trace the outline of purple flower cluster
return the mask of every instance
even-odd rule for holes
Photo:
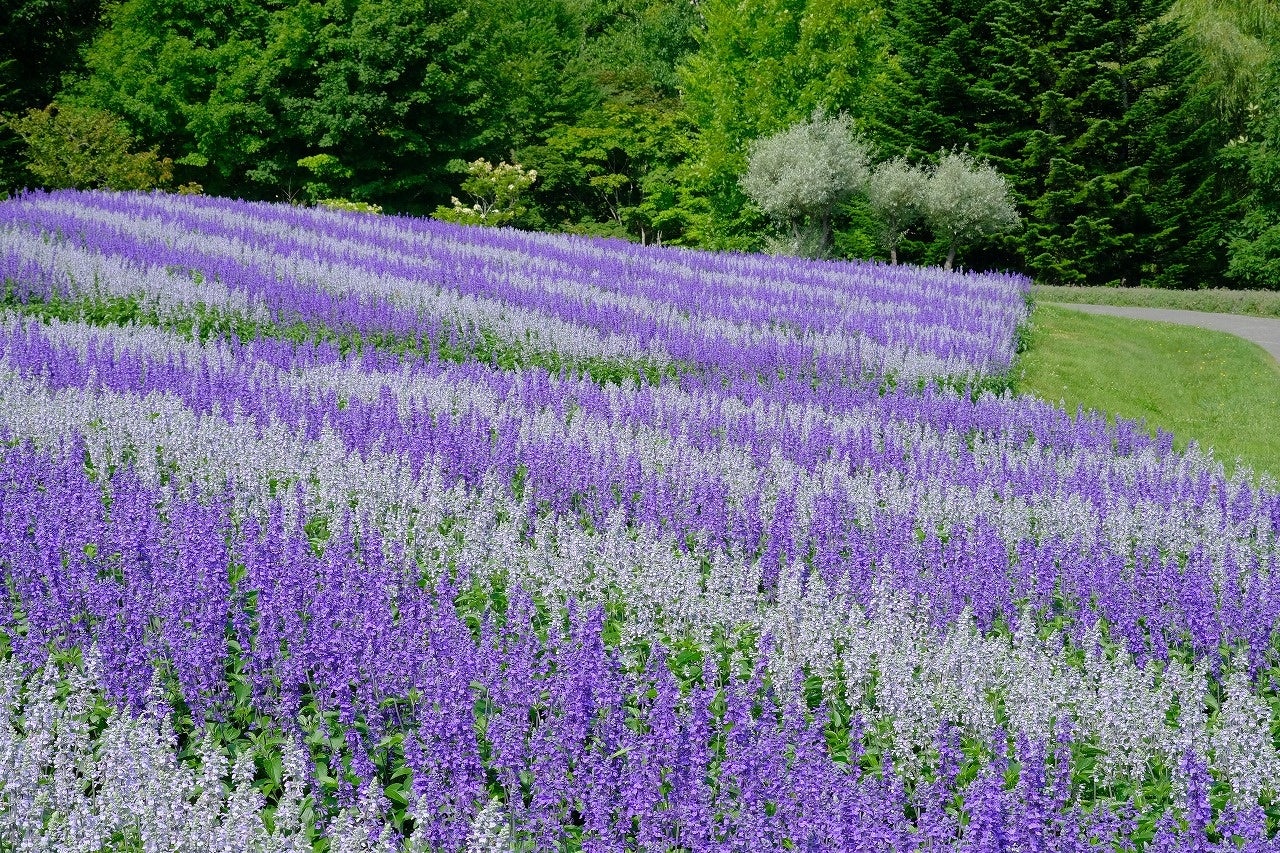
[[[571,843],[593,850],[867,850],[1087,850],[1122,844],[1127,825],[1110,811],[1084,812],[1072,792],[1071,728],[1061,728],[1050,743],[1017,737],[1012,757],[1002,729],[974,778],[960,779],[956,730],[944,725],[932,738],[930,781],[908,790],[887,757],[867,770],[859,720],[847,731],[848,745],[836,759],[826,704],[783,699],[769,686],[763,654],[750,666],[720,671],[708,655],[683,688],[661,645],[631,666],[608,644],[604,608],[569,606],[547,631],[532,596],[515,587],[503,613],[468,611],[456,585],[421,585],[421,568],[391,543],[356,539],[344,520],[320,556],[301,530],[288,531],[278,507],[265,522],[235,532],[223,505],[163,495],[124,472],[105,483],[89,478],[76,451],[54,458],[18,446],[5,452],[0,482],[9,586],[21,609],[9,608],[2,622],[19,658],[40,666],[50,645],[96,649],[103,687],[142,712],[161,670],[169,671],[187,707],[211,715],[232,699],[223,676],[229,664],[229,632],[252,688],[246,700],[301,742],[307,734],[298,721],[317,708],[337,723],[339,738],[314,757],[336,780],[338,802],[350,805],[386,780],[380,770],[387,756],[375,747],[389,732],[402,736],[402,762],[412,772],[413,834],[430,849],[463,850],[479,811],[496,788],[511,826],[541,850]],[[1158,838],[1172,849],[1207,849],[1206,768],[1190,761],[1187,825],[1167,819]],[[1256,808],[1232,815],[1236,833],[1264,844],[1266,827]],[[1018,762],[1017,784],[1006,785],[1011,758]],[[230,584],[227,566],[241,567]]]
[[[0,561],[6,586],[0,628],[13,657],[34,670],[68,649],[91,650],[102,691],[139,714],[162,692],[202,726],[246,708],[310,754],[313,805],[334,817],[330,838],[385,835],[391,815],[407,849],[486,849],[490,837],[542,850],[913,850],[1270,849],[1280,768],[1272,709],[1280,601],[1280,495],[1142,428],[1025,399],[883,385],[885,376],[975,379],[1008,369],[1026,285],[1018,278],[696,253],[207,199],[66,193],[25,196],[0,206],[0,268],[15,315],[39,301],[131,296],[155,308],[156,327],[0,318]],[[439,360],[262,338],[196,340],[176,330],[211,309],[262,322],[458,341],[475,334],[578,357],[679,365],[678,378],[645,387]]]

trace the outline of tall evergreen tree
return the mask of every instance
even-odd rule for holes
[[[1215,158],[1225,132],[1205,98],[1196,96],[1197,56],[1186,48],[1180,23],[1169,15],[1171,0],[1068,0],[1055,6],[1028,0],[895,0],[897,55],[904,94],[881,114],[881,133],[897,150],[932,145],[949,149],[967,145],[1008,176],[1026,228],[990,241],[967,258],[971,265],[1023,268],[1046,283],[1190,286],[1205,283],[1222,259],[1223,207],[1229,207],[1234,185]]]
[[[975,85],[985,72],[982,47],[985,11],[991,0],[891,0],[886,5],[886,30],[890,50],[887,94],[872,105],[874,127],[870,128],[887,153],[898,155],[931,155],[939,150],[970,146],[977,142],[978,106],[972,94]]]

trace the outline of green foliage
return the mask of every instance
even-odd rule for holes
[[[537,178],[537,170],[527,170],[519,164],[509,164],[503,161],[495,165],[483,159],[478,159],[466,166],[467,177],[461,187],[472,199],[470,206],[454,196],[451,207],[440,206],[433,215],[438,219],[462,224],[500,226],[518,223],[528,211],[526,195]]]
[[[1261,103],[1254,111],[1247,136],[1237,141],[1236,149],[1248,168],[1252,186],[1247,212],[1233,234],[1230,244],[1228,274],[1232,280],[1248,287],[1280,290],[1280,90],[1280,58],[1268,68],[1266,94]]]
[[[874,136],[891,155],[910,156],[956,146],[977,147],[975,111],[972,94],[975,84],[985,73],[987,45],[991,44],[990,33],[982,28],[989,0],[886,0],[886,31],[893,59],[888,71],[893,81],[892,95],[876,99],[869,106]]]
[[[1195,89],[1210,94],[1219,113],[1234,125],[1246,122],[1249,108],[1266,89],[1266,69],[1280,57],[1280,7],[1271,0],[1174,0],[1171,13],[1185,28],[1185,39],[1201,60],[1196,74]]]
[[[1040,280],[1056,284],[1117,283],[1200,287],[1222,273],[1226,232],[1241,194],[1241,176],[1218,157],[1228,129],[1215,115],[1214,99],[1198,88],[1202,59],[1188,48],[1178,21],[1169,15],[1170,0],[1071,0],[1054,6],[1023,0],[895,0],[890,8],[901,96],[876,104],[875,135],[892,153],[965,147],[989,161],[1009,180],[1013,200],[1025,216],[1025,229],[978,242],[968,251],[971,266],[1023,268]],[[903,242],[903,252],[919,260],[930,260],[940,248]]]
[[[684,117],[669,101],[626,103],[611,100],[585,114],[576,124],[553,127],[542,144],[526,149],[522,155],[536,166],[540,178],[538,196],[544,218],[566,230],[587,233],[602,233],[647,242],[679,241],[691,216],[681,208],[681,179],[693,131]]]
[[[583,33],[584,49],[570,61],[569,71],[591,81],[606,103],[626,105],[654,105],[675,102],[680,94],[679,64],[696,46],[694,30],[699,20],[697,5],[683,0],[581,0],[574,7]]]
[[[885,67],[885,36],[879,4],[873,0],[707,0],[698,4],[703,24],[696,32],[699,49],[680,67],[686,108],[699,129],[694,192],[706,199],[708,216],[691,228],[701,244],[716,247],[743,247],[743,232],[754,230],[759,219],[746,208],[746,198],[737,178],[745,169],[748,144],[807,118],[816,109],[860,115],[873,97]]]
[[[323,198],[316,201],[317,206],[335,210],[359,213],[379,214],[383,212],[382,207],[378,205],[369,203],[340,198]]]
[[[835,117],[824,116],[820,110],[810,118],[772,135],[753,141],[749,147],[746,170],[739,179],[744,192],[769,217],[788,226],[790,233],[789,245],[796,253],[812,257],[825,257],[831,248],[831,215],[837,204],[865,188],[870,174],[870,156],[867,144],[853,136],[851,118],[845,112]]]
[[[303,189],[306,183],[328,182],[330,193],[424,212],[447,195],[447,164],[475,144],[477,126],[471,118],[485,102],[484,81],[470,61],[477,32],[467,9],[453,0],[294,3],[267,5],[238,0],[212,7],[202,3],[161,0],[127,0],[109,9],[105,28],[85,54],[90,75],[73,89],[77,100],[120,114],[144,140],[180,154],[180,178],[197,180],[213,193],[293,200],[319,188]],[[297,162],[321,154],[338,157],[350,176],[321,178]]]
[[[133,152],[134,141],[118,118],[104,111],[83,107],[54,105],[41,110],[31,109],[23,116],[10,121],[9,126],[26,146],[25,162],[27,169],[40,186],[51,189],[74,188],[87,189],[146,190],[167,184],[172,177],[172,162],[167,158],[160,158],[156,150]]]
[[[296,164],[309,172],[313,179],[303,183],[302,192],[308,202],[317,203],[320,199],[332,196],[353,177],[353,171],[343,165],[336,156],[326,153],[321,153],[298,159]]]
[[[22,143],[13,130],[5,124],[2,117],[49,105],[58,93],[64,77],[80,73],[82,66],[80,55],[81,47],[96,33],[102,0],[8,0],[0,5],[0,190],[24,186],[31,181],[22,161]]]

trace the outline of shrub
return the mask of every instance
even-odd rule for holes
[[[929,178],[927,172],[902,158],[897,158],[879,164],[872,170],[866,189],[867,198],[873,213],[879,222],[878,237],[881,246],[890,253],[891,263],[897,264],[897,250],[912,225],[921,217],[923,201]]]
[[[439,206],[434,215],[436,219],[463,224],[497,226],[514,224],[529,211],[525,196],[536,180],[538,171],[525,168],[518,163],[510,164],[502,161],[495,165],[483,159],[477,159],[465,167],[467,177],[462,184],[462,190],[473,198],[469,206],[455,196],[451,198],[452,206]]]
[[[25,143],[27,149],[26,168],[40,185],[50,189],[69,189],[147,190],[166,185],[172,178],[172,160],[161,158],[156,150],[132,151],[135,141],[119,118],[108,112],[91,108],[66,105],[51,105],[43,110],[31,109],[23,116],[11,120],[8,125]]]
[[[981,237],[1014,229],[1019,225],[1020,218],[1009,196],[1008,182],[992,166],[978,162],[965,151],[942,151],[937,164],[929,170],[922,200],[922,211],[926,222],[935,235],[947,245],[948,252],[944,267],[951,270],[958,249],[962,244]]]

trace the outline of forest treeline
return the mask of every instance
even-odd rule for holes
[[[718,249],[762,250],[781,226],[748,197],[741,180],[752,143],[819,114],[846,116],[875,159],[930,166],[945,152],[963,152],[1007,178],[1020,226],[964,245],[957,260],[966,267],[1021,269],[1045,283],[1280,288],[1280,16],[1272,0],[754,0],[121,0],[14,0],[0,14],[0,185],[10,190],[28,186],[161,184],[172,189],[304,203],[331,197],[417,215],[467,205],[478,159],[490,173],[518,163],[530,183],[511,225]],[[829,213],[830,252],[841,257],[887,257],[866,195],[853,194]],[[939,263],[956,247],[918,222],[894,248],[906,262]],[[72,152],[52,166],[35,162],[51,152]]]

